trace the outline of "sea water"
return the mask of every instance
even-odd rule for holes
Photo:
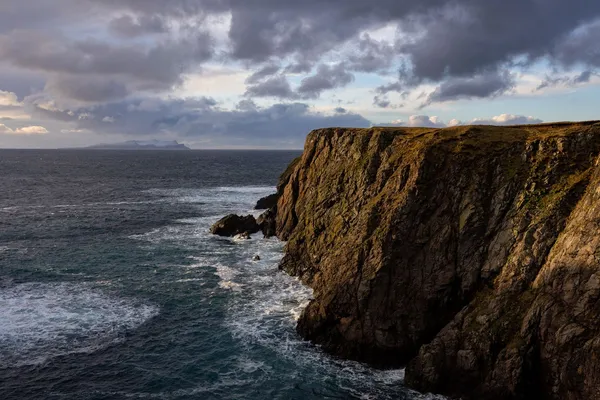
[[[376,370],[362,364],[333,358],[297,336],[294,323],[312,296],[311,290],[276,268],[283,254],[283,243],[275,239],[263,239],[259,233],[246,242],[209,235],[208,227],[226,213],[258,214],[252,209],[257,199],[274,192],[277,176],[299,152],[233,151],[172,151],[2,150],[0,154],[0,399],[323,399],[434,399],[403,388],[403,370]]]

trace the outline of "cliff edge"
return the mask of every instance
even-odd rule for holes
[[[276,211],[276,235],[288,242],[281,268],[314,288],[315,297],[298,321],[298,333],[336,354],[385,366],[407,365],[406,384],[416,389],[473,399],[583,399],[600,398],[600,175],[600,123],[588,122],[509,127],[467,126],[442,129],[415,128],[321,129],[308,134],[304,153],[282,185]]]

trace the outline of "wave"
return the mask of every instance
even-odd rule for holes
[[[28,283],[5,288],[0,290],[0,351],[0,368],[41,364],[52,358],[68,354],[93,352],[119,341],[126,332],[135,329],[158,314],[159,310],[156,306],[112,296],[87,284],[61,283]]]
[[[283,254],[284,243],[274,238],[264,240],[259,233],[250,240],[236,241],[229,238],[219,238],[209,234],[209,226],[224,214],[241,210],[249,211],[257,199],[257,193],[271,194],[275,188],[223,187],[203,190],[184,189],[171,191],[155,191],[156,194],[172,196],[175,202],[205,202],[203,210],[209,207],[209,216],[181,220],[175,225],[160,228],[134,237],[160,249],[169,244],[195,252],[190,265],[183,267],[188,270],[211,272],[217,279],[211,296],[216,294],[227,303],[223,325],[240,348],[236,365],[231,367],[231,373],[221,373],[217,382],[175,392],[126,394],[127,397],[175,398],[214,393],[228,387],[239,389],[257,386],[257,380],[280,379],[277,374],[293,373],[290,379],[295,382],[302,382],[308,379],[321,383],[317,386],[324,389],[323,397],[330,394],[339,397],[341,392],[361,399],[389,399],[399,397],[424,400],[444,399],[440,396],[422,395],[402,387],[404,376],[404,369],[381,371],[357,362],[340,360],[325,354],[320,348],[302,340],[295,332],[296,321],[313,296],[312,290],[277,268]],[[253,261],[253,255],[260,255],[260,261]],[[275,354],[275,358],[265,357],[264,354]]]

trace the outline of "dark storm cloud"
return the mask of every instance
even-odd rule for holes
[[[75,18],[88,18],[94,11],[86,1],[64,0],[4,0],[0,2],[0,35],[11,31],[29,28],[44,29],[56,26],[57,22],[73,23]]]
[[[0,91],[6,91],[15,93],[20,98],[22,98],[33,93],[38,92],[44,88],[45,83],[45,79],[30,71],[26,71],[16,68],[0,68]]]
[[[42,115],[46,118],[70,122],[78,129],[85,129],[100,133],[113,134],[142,135],[150,136],[166,132],[176,132],[182,137],[214,137],[229,143],[250,144],[257,142],[264,144],[273,144],[281,140],[292,141],[299,146],[303,143],[306,133],[313,129],[326,126],[348,126],[369,127],[371,122],[357,114],[347,112],[328,115],[314,111],[305,103],[276,104],[269,107],[261,108],[248,101],[234,110],[221,110],[213,99],[202,98],[167,101],[137,100],[105,104],[101,106],[71,110],[46,110],[32,104],[38,116]],[[102,122],[106,117],[113,118],[120,123],[117,124]]]
[[[167,93],[182,82],[187,73],[198,73],[206,61],[248,66],[256,73],[249,79],[246,95],[250,97],[275,97],[283,99],[316,99],[326,90],[343,88],[352,82],[355,72],[381,74],[393,68],[397,70],[396,82],[376,88],[375,105],[390,108],[386,93],[413,91],[421,84],[431,84],[437,87],[424,104],[460,99],[493,97],[510,91],[514,84],[512,74],[539,61],[547,61],[559,76],[583,70],[583,74],[573,79],[573,84],[588,82],[600,65],[600,2],[587,0],[371,0],[252,0],[1,0],[0,5],[0,89],[14,91],[20,98],[43,86],[56,100],[96,103],[124,104],[128,98],[145,96],[149,92]],[[29,89],[20,84],[8,85],[5,73],[8,69],[37,74],[40,78]],[[238,120],[240,115],[265,117],[265,109],[250,108],[224,112],[209,108],[211,114]],[[300,119],[326,122],[325,117],[291,108]],[[385,26],[397,34],[383,41],[376,33],[366,33]],[[299,86],[291,86],[285,74],[302,74]],[[120,125],[124,118],[111,125],[114,130],[128,128]],[[215,28],[215,20],[231,21]]]
[[[555,59],[559,60],[563,64],[569,66],[573,66],[578,64],[582,64],[593,67],[600,67],[600,42],[598,39],[600,36],[600,19],[591,23],[582,26],[568,35],[562,40],[557,43],[551,53]]]
[[[147,34],[155,34],[164,33],[169,31],[164,19],[157,15],[149,16],[142,15],[136,19],[129,15],[125,15],[114,19],[110,22],[109,26],[110,30],[119,36],[130,38],[141,36]]]
[[[112,80],[108,80],[103,77],[84,77],[86,78],[67,76],[57,76],[50,79],[46,86],[47,90],[60,98],[68,98],[83,102],[101,102],[121,99],[127,96],[129,92],[127,87],[124,83]]]
[[[313,63],[310,62],[305,60],[303,60],[287,65],[284,70],[285,73],[298,74],[303,73],[307,73],[311,71],[313,67]]]
[[[349,69],[359,72],[371,73],[385,71],[391,67],[395,56],[395,53],[392,45],[386,42],[373,40],[368,34],[365,34],[358,42],[353,52],[348,55],[348,59]]]
[[[386,94],[390,92],[402,92],[406,89],[406,85],[402,83],[398,82],[393,82],[395,83],[385,84],[387,85],[382,85],[376,88],[375,91],[380,94]]]
[[[303,79],[297,91],[302,98],[318,98],[323,91],[346,86],[354,80],[354,75],[347,71],[345,65],[339,64],[331,66],[321,64],[317,69],[314,75],[312,75]]]
[[[246,79],[246,84],[254,84],[265,78],[269,77],[277,73],[281,68],[279,65],[274,64],[270,64],[263,67],[255,72]]]
[[[135,14],[131,20],[123,19],[121,23],[133,22],[134,26],[153,26],[160,31],[159,20],[197,18],[200,22],[210,15],[231,14],[232,22],[228,35],[232,42],[231,53],[232,58],[263,62],[271,57],[281,57],[302,53],[303,59],[313,59],[351,39],[357,40],[362,54],[354,55],[356,67],[366,71],[373,71],[392,51],[388,44],[376,42],[361,35],[364,29],[378,27],[390,23],[397,24],[400,35],[394,49],[396,55],[404,55],[411,63],[410,75],[418,80],[439,81],[448,76],[463,76],[475,73],[509,62],[517,55],[532,59],[548,54],[554,61],[567,65],[580,62],[598,65],[598,52],[589,52],[590,48],[598,49],[597,35],[600,25],[594,22],[600,15],[600,2],[584,0],[490,0],[486,1],[468,0],[377,0],[367,3],[362,0],[334,0],[326,2],[318,0],[295,1],[267,0],[174,0],[167,2],[163,0],[41,0],[27,6],[28,1],[9,0],[3,7],[0,22],[20,21],[17,27],[32,26],[45,14],[55,20],[76,15],[89,15],[87,9],[102,9],[106,12]],[[28,17],[32,20],[26,26],[21,22]],[[573,32],[586,23],[586,27],[579,32]]]
[[[345,66],[341,64],[330,66],[322,64],[318,66],[314,74],[307,77],[302,80],[298,88],[294,91],[286,77],[283,75],[272,76],[264,80],[260,80],[264,77],[280,69],[275,66],[267,66],[248,78],[246,83],[254,83],[248,86],[245,95],[249,97],[273,97],[290,100],[301,99],[317,99],[324,91],[346,86],[354,80],[354,75],[347,71]]]
[[[381,108],[387,108],[391,106],[391,101],[385,96],[380,96],[378,95],[374,97],[373,104],[378,107]]]
[[[511,74],[506,72],[495,72],[478,75],[470,78],[453,78],[444,82],[431,93],[426,100],[425,105],[433,103],[463,99],[490,97],[500,95],[513,88],[515,84]]]
[[[65,80],[71,83],[80,80],[79,86],[83,87],[87,84],[83,80],[103,77],[127,87],[132,91],[143,90],[167,90],[180,82],[181,75],[195,64],[211,58],[212,52],[211,40],[207,33],[199,33],[194,37],[181,40],[160,42],[148,47],[137,45],[117,45],[92,39],[77,41],[70,41],[60,37],[50,37],[41,33],[30,31],[14,31],[10,35],[0,36],[0,59],[15,66],[52,74],[70,75]],[[64,93],[68,93],[71,89],[65,88]],[[122,91],[122,95],[126,95],[128,91]],[[113,92],[116,86],[111,83]],[[71,93],[80,93],[74,89]]]
[[[589,82],[593,76],[597,76],[599,74],[590,70],[586,70],[572,77],[564,76],[546,76],[540,85],[538,85],[534,91],[538,91],[545,88],[563,85],[570,87],[575,85]]]
[[[592,76],[597,74],[589,70],[586,70],[574,77],[573,82],[577,84],[578,83],[585,83],[589,82]]]
[[[272,97],[284,99],[294,99],[299,97],[292,89],[287,79],[283,76],[279,75],[280,76],[275,76],[261,82],[248,86],[245,95],[249,97]]]
[[[227,10],[227,2],[220,0],[120,0],[70,0],[73,1],[87,1],[89,4],[102,5],[108,9],[129,11],[142,15],[162,15],[170,17],[185,17],[197,15],[204,15],[211,12],[222,12]]]
[[[569,2],[561,0],[544,0],[473,1],[461,0],[443,8],[429,9],[428,13],[421,15],[416,25],[421,35],[414,39],[398,44],[398,51],[409,55],[413,67],[411,73],[418,80],[426,79],[434,81],[442,79],[446,76],[464,76],[510,62],[514,56],[523,56],[532,60],[551,53],[553,47],[561,41],[584,21],[592,21],[600,15],[600,3],[577,0]],[[565,64],[582,61],[588,62],[585,52],[572,51],[572,59],[567,60],[558,56],[552,57],[554,62]],[[571,46],[562,45],[563,52],[570,48],[574,49],[579,47],[572,42]],[[584,40],[576,43],[585,46],[588,42]]]

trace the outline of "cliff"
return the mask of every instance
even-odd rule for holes
[[[288,241],[281,267],[314,288],[315,297],[298,321],[298,333],[336,354],[385,366],[407,365],[405,382],[416,389],[475,399],[600,399],[600,188],[600,122],[527,126],[503,127],[478,126],[437,129],[416,128],[324,129],[309,133],[303,155],[279,189],[276,219],[277,236]]]

